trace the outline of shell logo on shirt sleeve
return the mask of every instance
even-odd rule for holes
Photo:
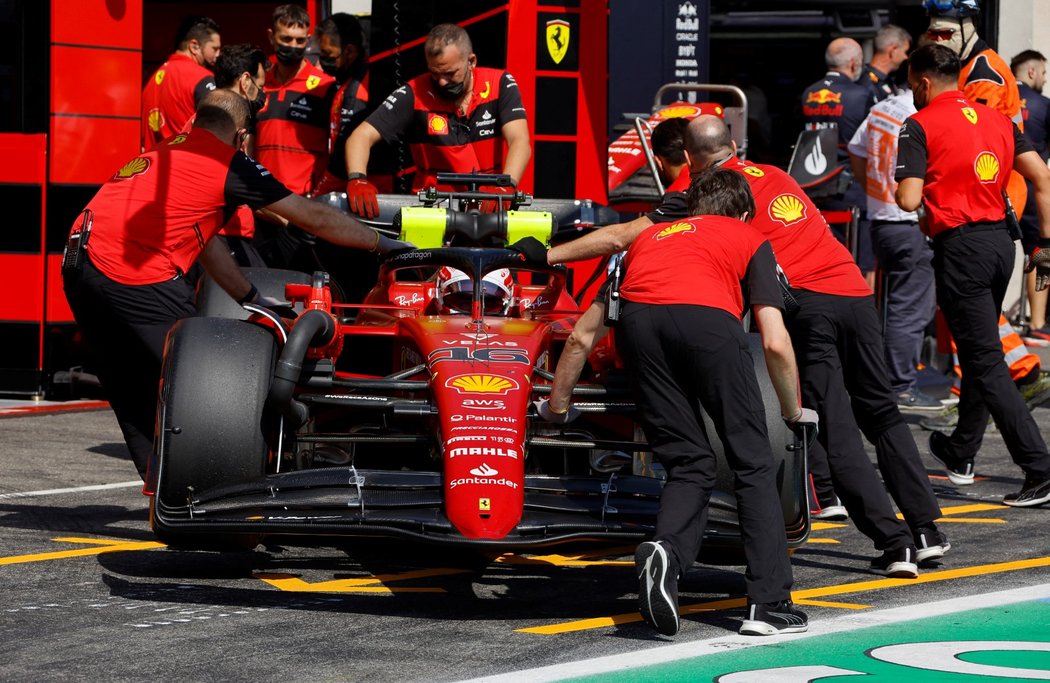
[[[744,167],[743,172],[748,175],[757,178],[763,177],[766,174],[760,168],[754,167]]]
[[[428,130],[431,135],[448,135],[448,121],[446,117],[440,114],[430,113],[428,116]]]
[[[149,128],[154,132],[160,132],[161,127],[163,124],[163,116],[159,109],[155,108],[149,111],[147,120]]]
[[[165,72],[163,69],[159,69],[154,76],[155,83],[159,86],[165,78]]]
[[[768,211],[771,218],[781,223],[785,226],[789,226],[806,218],[806,208],[804,202],[794,194],[786,193],[778,196],[770,203]]]
[[[116,172],[112,179],[117,180],[124,180],[144,173],[150,168],[150,162],[148,158],[144,157],[138,157],[128,162]]]
[[[983,183],[991,183],[995,182],[1000,170],[1000,163],[996,156],[990,152],[981,152],[975,160],[974,168],[980,182]]]
[[[687,222],[679,222],[670,225],[667,227],[655,233],[654,238],[656,240],[661,240],[667,237],[679,234],[694,232],[696,231],[696,227],[692,224]]]
[[[965,118],[972,124],[976,125],[978,121],[978,116],[976,110],[970,107],[965,107],[961,109],[961,111]]]
[[[307,77],[305,84],[307,90],[311,90],[315,88],[320,84],[321,80],[317,75],[311,75]]]

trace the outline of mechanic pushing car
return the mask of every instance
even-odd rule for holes
[[[371,148],[381,140],[391,142],[403,135],[411,150],[416,167],[414,190],[435,185],[437,172],[495,173],[501,169],[516,184],[520,181],[531,156],[531,150],[526,115],[516,81],[507,71],[478,66],[469,36],[465,30],[453,24],[439,24],[429,32],[424,47],[429,73],[418,76],[390,94],[368,118],[356,128],[346,143],[348,180],[347,197],[351,211],[369,219],[378,216],[377,188],[366,178]],[[483,186],[480,191],[513,194],[515,188],[508,186]],[[499,202],[489,201],[482,205],[482,211],[495,211]],[[502,152],[504,140],[507,145],[506,155]]]
[[[747,567],[748,614],[739,632],[751,635],[803,632],[808,628],[807,616],[792,606],[790,592],[792,577],[777,490],[776,473],[759,387],[741,318],[748,303],[759,330],[770,377],[785,421],[805,440],[807,428],[816,429],[816,413],[800,407],[794,354],[782,314],[783,303],[772,248],[763,235],[743,222],[755,215],[755,202],[743,176],[719,168],[697,176],[688,193],[690,219],[647,227],[627,250],[619,342],[648,444],[667,472],[653,540],[638,545],[635,562],[639,578],[639,608],[646,621],[662,634],[675,635],[679,629],[677,590],[679,575],[692,565],[699,551],[710,498],[716,479],[716,457],[696,407],[698,401],[712,419],[732,470]]]
[[[409,245],[383,236],[338,211],[292,194],[265,169],[240,151],[250,120],[249,106],[243,97],[226,89],[210,93],[202,100],[192,132],[174,137],[123,165],[99,190],[72,229],[63,261],[63,286],[76,321],[94,355],[98,372],[138,471],[144,478],[152,450],[157,393],[165,336],[178,319],[196,315],[193,287],[184,276],[198,259],[207,271],[236,302],[269,305],[279,303],[261,295],[245,277],[215,234],[240,204],[267,209],[324,239],[341,245],[382,253]]]

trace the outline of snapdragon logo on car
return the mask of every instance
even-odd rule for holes
[[[466,477],[462,477],[452,480],[449,485],[450,490],[465,485],[500,486],[504,486],[515,490],[519,488],[518,482],[509,480],[505,477],[498,477],[499,471],[483,462],[481,465],[470,470],[469,473],[474,476]]]

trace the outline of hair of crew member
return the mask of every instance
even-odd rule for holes
[[[1037,287],[1045,289],[1050,273],[1050,171],[1016,126],[1000,112],[965,97],[959,89],[960,60],[950,48],[932,44],[917,49],[909,59],[909,80],[919,112],[907,119],[899,135],[896,200],[903,210],[926,208],[929,233],[933,240],[937,300],[956,344],[962,373],[958,424],[950,436],[932,431],[929,444],[931,455],[942,464],[955,485],[971,485],[974,480],[974,464],[990,414],[994,420],[1012,458],[1026,476],[1019,490],[1004,497],[1003,504],[1028,507],[1050,501],[1050,460],[1045,441],[1009,373],[999,336],[998,322],[1014,263],[1015,244],[1005,222],[1004,193],[1011,169],[1032,181],[1042,234],[1029,262],[1037,271]]]

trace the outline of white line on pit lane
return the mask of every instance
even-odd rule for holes
[[[633,652],[473,679],[465,683],[517,683],[524,680],[534,683],[550,682],[590,675],[620,672],[642,667],[765,645],[774,645],[799,639],[835,634],[870,627],[912,621],[919,619],[1019,602],[1033,601],[1050,598],[1050,583],[1022,588],[957,598],[936,602],[882,610],[874,610],[811,622],[808,632],[771,637],[758,637],[734,635],[645,649]]]
[[[68,488],[41,490],[35,491],[0,494],[0,500],[23,498],[30,497],[55,495],[122,488],[129,488],[135,486],[141,487],[144,483],[140,480],[133,481]]]

